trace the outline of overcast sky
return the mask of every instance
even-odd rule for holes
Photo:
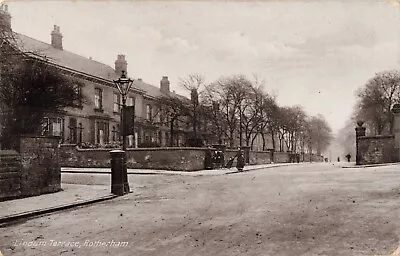
[[[305,1],[250,1],[244,2],[212,1],[92,1],[8,1],[14,31],[21,33],[46,42],[50,42],[50,33],[55,23],[59,26],[64,37],[63,45],[65,49],[107,64],[113,67],[117,54],[126,54],[129,75],[158,86],[162,76],[169,76],[173,90],[180,91],[177,85],[178,79],[192,73],[203,73],[209,83],[222,75],[245,74],[250,78],[255,74],[266,81],[265,91],[276,94],[280,105],[302,105],[309,115],[323,114],[335,132],[341,128],[350,114],[355,103],[355,91],[377,72],[399,68],[400,7],[396,6],[396,0],[341,0]]]

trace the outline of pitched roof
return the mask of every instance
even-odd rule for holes
[[[17,46],[21,51],[36,54],[40,56],[44,56],[57,65],[84,73],[111,81],[119,78],[115,71],[111,66],[105,64],[68,51],[55,48],[50,44],[38,40],[19,33],[15,33],[15,41]],[[157,97],[163,95],[159,88],[140,80],[135,79],[133,85],[137,89],[145,91],[148,96]]]
[[[82,56],[68,51],[55,48],[51,45],[32,38],[22,34],[16,33],[16,40],[17,47],[23,51],[44,56],[54,63],[61,66],[85,73],[108,80],[116,78],[115,70],[111,67],[107,65]]]

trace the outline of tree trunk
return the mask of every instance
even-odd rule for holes
[[[265,151],[266,142],[264,133],[262,132],[261,131],[262,143],[262,151]]]
[[[171,119],[170,126],[170,147],[173,147],[174,141],[173,142],[174,133],[173,135],[174,131],[174,126],[173,128],[174,124],[174,119]]]
[[[256,133],[255,137],[254,135],[251,141],[251,147],[250,145],[251,150],[253,150],[254,142],[257,137],[257,135],[260,133]]]
[[[197,110],[196,106],[194,106],[193,117],[193,128],[194,138],[197,139],[197,115],[196,111],[197,113],[196,108]]]
[[[271,129],[272,144],[273,151],[275,151],[276,147],[275,149],[275,135],[274,137],[275,134],[273,129]]]

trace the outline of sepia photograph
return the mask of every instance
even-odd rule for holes
[[[339,256],[400,256],[400,0],[46,0],[0,0],[0,256],[81,255],[172,256]]]

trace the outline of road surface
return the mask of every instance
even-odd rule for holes
[[[400,165],[371,168],[341,168],[336,165],[323,163],[265,169],[236,174],[213,176],[129,175],[132,194],[109,201],[45,216],[2,228],[0,239],[0,250],[5,256],[12,255],[160,255],[192,256],[201,255],[211,256],[222,255],[375,255],[391,255],[400,245]],[[91,184],[109,183],[109,175],[97,176],[91,182],[90,175],[76,176],[72,174],[63,180],[80,180]]]

